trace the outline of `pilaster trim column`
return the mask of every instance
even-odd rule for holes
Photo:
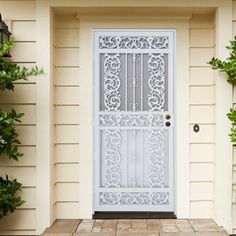
[[[53,220],[52,198],[53,184],[52,186],[53,176],[52,166],[53,162],[53,126],[52,128],[53,120],[53,105],[52,107],[53,97],[52,72],[52,13],[49,6],[42,7],[36,6],[36,40],[37,44],[36,49],[36,62],[38,67],[44,69],[44,74],[37,78],[36,89],[36,231],[37,235],[41,234],[45,229],[45,228],[50,226]]]
[[[216,115],[215,113],[216,121],[216,138],[215,183],[215,197],[214,195],[215,203],[215,219],[218,224],[224,227],[230,233],[232,229],[231,209],[232,201],[232,145],[229,138],[228,134],[230,131],[231,126],[230,122],[227,118],[226,113],[228,113],[230,108],[232,105],[232,85],[228,83],[226,79],[224,74],[217,71],[216,74]],[[216,57],[223,59],[227,58],[230,52],[224,47],[229,44],[229,42],[232,38],[232,6],[222,6],[217,9],[216,16]]]

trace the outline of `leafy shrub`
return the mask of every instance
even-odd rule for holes
[[[5,180],[4,178],[0,177],[0,219],[4,216],[5,216],[14,211],[16,208],[17,207],[23,204],[25,202],[20,198],[22,197],[17,196],[17,193],[22,190],[21,189],[22,184],[18,182],[17,181],[16,179],[12,180],[12,181],[8,179],[8,177],[7,175]]]
[[[221,60],[213,57],[211,61],[208,63],[213,67],[211,68],[216,70],[218,69],[221,71],[219,72],[224,72],[226,73],[228,78],[227,79],[228,82],[233,84],[236,83],[236,35],[233,41],[230,41],[230,45],[225,47],[230,51],[230,56],[224,61]]]
[[[235,36],[233,41],[230,41],[230,45],[225,47],[230,51],[230,56],[224,61],[221,60],[213,57],[211,61],[207,62],[212,66],[212,69],[217,70],[218,70],[227,74],[227,81],[232,84],[236,84],[236,36]],[[231,131],[229,134],[231,141],[236,148],[236,110],[235,108],[231,108],[229,114],[228,112],[227,116],[232,123],[232,126]]]
[[[229,114],[228,112],[227,116],[231,122],[232,124],[232,126],[231,131],[229,135],[231,139],[231,141],[233,144],[233,146],[236,146],[236,109],[231,108]]]
[[[4,56],[10,49],[13,45],[12,41],[10,41],[3,44],[0,44],[0,89],[1,91],[8,90],[14,90],[14,83],[12,82],[19,80],[26,80],[30,76],[34,76],[43,73],[43,70],[36,67],[34,67],[30,69],[24,68],[26,67],[21,67],[16,64],[9,61],[4,58]]]
[[[227,74],[227,81],[235,86],[236,82],[236,36],[235,36],[233,41],[230,41],[230,45],[225,47],[230,51],[230,56],[224,61],[221,60],[213,57],[212,60],[208,62],[212,67],[212,69],[217,70],[218,70]],[[230,121],[232,126],[229,135],[234,147],[236,147],[236,109],[232,107],[227,115],[227,116]],[[233,184],[233,191],[235,191],[236,193],[236,184]],[[233,168],[233,172],[236,173],[236,165],[234,165]]]
[[[16,132],[15,123],[20,122],[20,119],[23,115],[23,113],[17,113],[13,108],[10,112],[6,112],[0,109],[0,156],[3,155],[7,156],[9,159],[13,159],[17,161],[19,157],[23,155],[23,154],[19,152],[17,146],[20,142],[18,138],[18,133]],[[10,90],[14,91],[14,82],[18,80],[27,80],[28,76],[37,75],[44,72],[36,67],[29,69],[20,66],[7,60],[4,56],[10,49],[13,45],[13,41],[10,41],[0,45],[0,91]],[[0,177],[0,219],[5,216],[12,212],[19,206],[25,202],[17,195],[21,188],[22,184],[15,179],[11,180],[10,181],[6,175],[6,178]]]
[[[18,152],[18,150],[17,145],[21,143],[18,139],[18,134],[16,131],[15,126],[15,122],[21,122],[20,119],[23,115],[23,113],[19,113],[19,114],[13,109],[12,108],[11,112],[5,112],[1,110],[0,111],[0,155],[6,154],[10,159],[18,160],[18,157],[22,156],[23,154]]]

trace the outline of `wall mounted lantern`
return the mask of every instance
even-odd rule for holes
[[[9,33],[8,27],[2,20],[1,13],[0,16],[0,44],[4,44],[2,43],[9,41],[11,33],[10,31]],[[10,54],[8,53],[5,55],[3,55],[7,57],[8,56],[9,58]]]

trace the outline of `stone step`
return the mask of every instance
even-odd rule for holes
[[[41,235],[46,236],[228,236],[228,235],[223,228],[218,226],[212,219],[193,219],[189,220],[185,219],[120,219],[105,219],[107,220],[99,219],[94,220],[88,219],[90,220],[58,220],[49,228]]]

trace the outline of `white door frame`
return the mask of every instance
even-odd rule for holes
[[[97,17],[92,18],[80,17],[80,78],[88,78],[86,79],[81,79],[80,86],[80,95],[82,99],[80,101],[80,107],[83,114],[80,120],[80,133],[81,137],[80,153],[80,157],[87,157],[80,159],[80,218],[91,218],[93,211],[93,169],[90,167],[93,166],[93,115],[93,96],[91,96],[93,89],[93,50],[91,29],[111,28],[116,29],[131,28],[135,29],[139,28],[160,29],[176,29],[176,104],[176,148],[176,215],[180,218],[189,218],[189,21],[189,16],[183,16],[183,18],[171,19],[161,19],[155,20],[146,18],[122,20],[118,18],[111,18]],[[185,172],[181,171],[185,168]]]
[[[94,153],[94,211],[133,211],[174,212],[175,200],[176,198],[174,194],[175,169],[174,158],[175,160],[174,147],[174,99],[175,91],[174,84],[175,74],[174,69],[175,59],[174,55],[175,49],[175,35],[176,31],[173,29],[129,29],[98,29],[92,30],[93,36],[94,49],[93,53],[94,63],[94,84],[93,88],[94,94]],[[129,114],[134,115],[133,110],[137,116],[137,114],[148,115],[153,115],[155,114],[163,118],[161,130],[168,132],[168,143],[166,147],[168,150],[166,156],[168,159],[168,188],[159,186],[158,188],[146,187],[132,187],[132,188],[121,186],[117,188],[105,188],[100,186],[100,176],[102,172],[102,168],[100,165],[101,152],[100,143],[101,140],[100,133],[101,128],[99,122],[99,116],[108,116],[108,113],[114,116],[120,116]],[[100,111],[99,107],[101,106],[100,101],[101,94],[100,93],[100,62],[99,57],[100,53],[127,53],[164,53],[168,58],[168,63],[167,67],[168,75],[168,86],[166,92],[168,96],[167,100],[168,104],[168,111],[161,112],[153,111],[134,111],[137,110],[133,107],[130,112],[125,96],[126,103],[124,112],[118,108],[117,112]],[[168,37],[168,41],[167,48],[147,49],[105,49],[100,49],[99,44],[99,36],[114,37],[133,37],[137,36],[146,37],[151,37],[155,36]],[[135,196],[140,200],[151,202],[147,205],[131,204],[121,204],[115,203],[110,204],[111,197],[116,197],[118,193],[122,195],[122,192],[127,192],[122,198],[124,200],[131,200],[134,195]],[[160,203],[154,203],[151,196],[155,193],[157,200],[160,196]],[[164,120],[167,114],[171,115],[171,120]],[[103,198],[104,203],[100,205],[100,193]],[[142,127],[142,130],[150,131],[150,127]],[[171,126],[166,128],[165,124],[167,122],[171,122]],[[123,153],[122,158],[129,159],[127,155]],[[128,86],[127,83],[125,87],[127,91]],[[144,98],[141,92],[141,100]],[[124,165],[120,170],[120,171],[124,170]],[[119,60],[116,56],[114,60]],[[126,175],[128,170],[123,173]],[[140,196],[136,196],[140,192]],[[128,60],[127,55],[125,60]],[[126,83],[128,78],[126,76]],[[112,181],[111,187],[114,183]],[[158,136],[160,135],[158,130]]]

